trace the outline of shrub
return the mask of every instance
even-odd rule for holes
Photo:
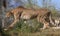
[[[20,20],[17,24],[16,22],[16,29],[19,29],[23,32],[34,32],[38,31],[39,28],[42,27],[41,23],[38,23],[36,19],[32,19],[34,20],[29,20],[25,22],[27,23],[24,23],[24,20]]]

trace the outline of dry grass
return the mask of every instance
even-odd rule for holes
[[[36,20],[32,20],[32,21],[30,21],[30,22],[33,22],[31,24],[33,24],[34,27],[30,27],[27,24],[29,24],[29,22],[26,23],[26,24],[21,21],[21,23],[18,23],[18,27],[16,27],[15,29],[12,30],[7,32],[6,32],[6,34],[9,34],[10,36],[60,36],[60,29],[52,29],[52,28],[49,28],[49,29],[40,30],[39,27],[36,27],[36,26],[41,26],[41,25],[39,25],[39,23],[36,22]],[[22,24],[22,25],[21,25]],[[16,25],[17,26],[17,25]],[[22,27],[21,27],[22,26]],[[28,27],[28,28],[27,27]],[[17,28],[17,29],[16,29]],[[34,32],[33,32],[34,31]]]
[[[12,36],[60,36],[60,29],[56,30],[58,29],[44,29],[46,30],[41,30],[38,32],[22,32],[17,30],[9,31],[9,35]]]

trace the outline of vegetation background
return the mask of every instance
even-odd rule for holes
[[[51,1],[53,0],[40,0],[42,1],[34,0],[5,0],[6,3],[6,7],[3,6],[4,3],[3,2],[4,0],[1,0],[0,3],[0,25],[2,25],[1,28],[5,28],[9,26],[11,22],[12,24],[13,20],[12,18],[11,20],[12,17],[8,19],[5,19],[5,15],[7,12],[8,11],[13,9],[19,6],[22,6],[26,8],[38,9],[43,8],[47,8],[51,10],[52,12],[52,18],[56,18],[54,19],[59,18],[60,18],[60,9],[56,9],[55,4],[51,4]],[[4,31],[2,30],[4,34],[3,36],[6,36],[4,35],[9,36],[60,36],[60,29],[56,30],[54,29],[50,29],[40,30],[41,27],[43,27],[42,23],[37,22],[37,20],[35,19],[31,19],[33,20],[28,20],[27,23],[24,23],[24,20],[19,20],[21,21],[17,22],[13,29],[9,31]],[[37,3],[40,2],[41,2],[42,6],[38,6],[41,5]]]

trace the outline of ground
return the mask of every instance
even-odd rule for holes
[[[25,32],[13,31],[9,31],[9,35],[12,36],[60,36],[60,29],[56,30],[52,29],[45,29],[45,30],[37,32]]]

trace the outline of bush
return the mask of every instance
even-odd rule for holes
[[[34,32],[38,31],[39,28],[42,27],[41,23],[38,23],[36,19],[31,20],[25,21],[28,23],[24,23],[24,20],[20,20],[16,25],[16,29],[18,30],[19,29],[23,32]]]

